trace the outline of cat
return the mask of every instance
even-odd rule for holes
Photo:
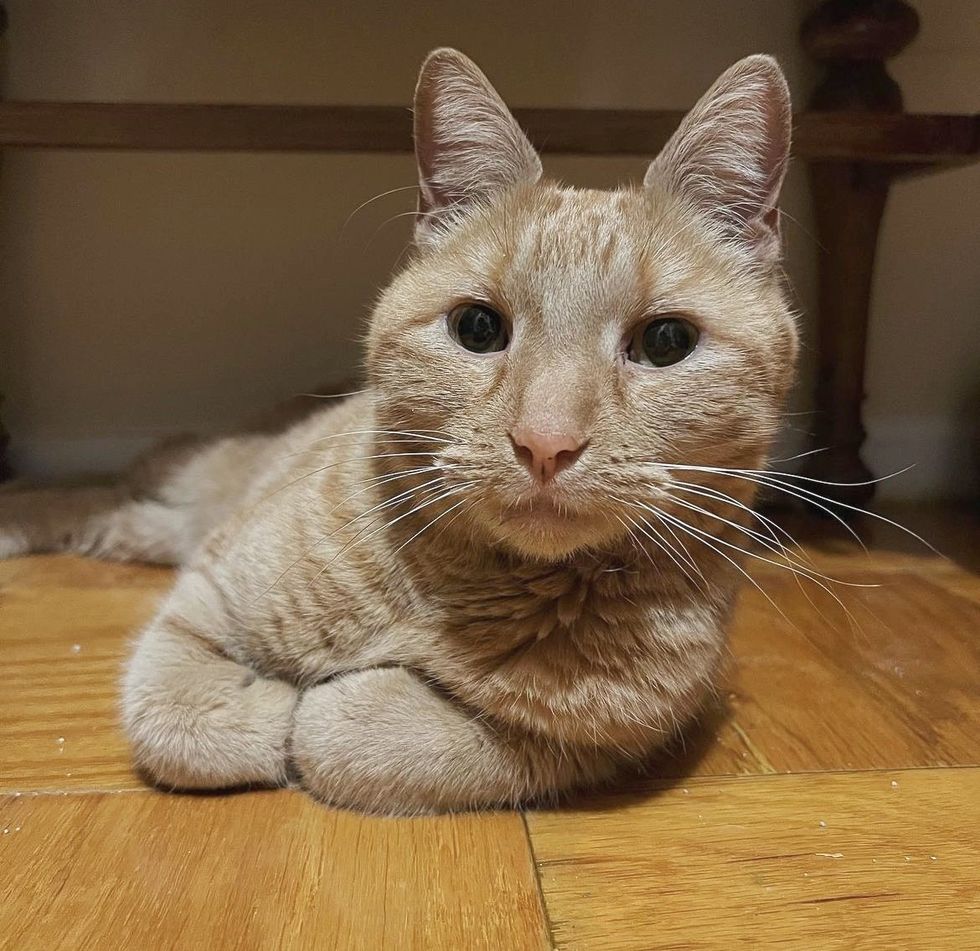
[[[284,431],[172,445],[142,462],[133,478],[111,487],[0,493],[0,555],[51,549],[182,565],[174,588],[136,643],[122,680],[122,719],[139,771],[158,786],[184,790],[294,784],[332,805],[382,814],[415,814],[553,802],[572,790],[608,783],[645,760],[696,715],[712,689],[739,580],[738,532],[749,518],[755,484],[704,470],[763,466],[793,374],[798,337],[782,279],[777,201],[789,154],[791,115],[786,79],[772,57],[751,55],[727,70],[689,113],[638,185],[607,192],[571,188],[543,179],[539,156],[483,73],[457,50],[438,49],[423,64],[414,100],[419,199],[413,258],[382,293],[369,322],[364,390],[320,409]]]

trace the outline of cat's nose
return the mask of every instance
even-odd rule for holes
[[[543,433],[527,427],[516,427],[510,435],[516,456],[542,485],[552,480],[558,473],[574,464],[586,446],[587,440],[567,432],[557,432]]]

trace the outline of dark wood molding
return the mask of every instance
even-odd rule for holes
[[[410,152],[412,148],[410,110],[396,106],[333,106],[241,105],[7,101],[0,103],[0,147],[127,150],[198,151]],[[980,154],[980,116],[825,111],[804,113],[795,118],[794,150],[799,159],[867,161],[892,164],[946,165],[971,162]],[[551,153],[648,156],[657,153],[681,120],[681,111],[534,108],[514,111],[536,145]]]

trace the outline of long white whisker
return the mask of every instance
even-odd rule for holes
[[[311,583],[315,582],[329,566],[350,549],[358,544],[368,541],[382,532],[387,530],[397,523],[425,508],[470,487],[475,482],[466,482],[448,489],[433,497],[427,499],[403,514],[398,516],[364,537],[360,537],[360,532],[351,539],[332,560],[324,566]]]
[[[801,486],[794,485],[793,489],[812,499],[818,499],[875,519],[889,525],[910,536],[941,558],[946,558],[934,546],[910,529],[891,519],[878,513],[832,499],[826,497]],[[770,477],[767,483],[784,491],[788,491],[788,487],[778,479]]]
[[[914,463],[901,469],[876,478],[862,481],[846,482],[823,480],[796,473],[786,473],[767,469],[763,470],[749,469],[731,470],[749,474],[756,474],[794,479],[810,483],[838,487],[859,487],[877,484],[902,475],[914,468]]]
[[[660,463],[660,467],[669,470],[693,471],[719,475],[751,483],[760,486],[775,488],[810,504],[824,512],[840,524],[854,539],[859,546],[867,553],[867,548],[861,538],[847,522],[837,513],[826,506],[811,500],[786,486],[771,483],[756,476],[744,475],[741,471],[717,467],[665,464]]]
[[[810,557],[796,539],[784,528],[764,514],[759,512],[735,498],[711,487],[684,482],[675,479],[670,482],[670,487],[705,498],[714,500],[736,507],[752,516],[768,529],[769,537],[781,547],[785,549],[785,545],[779,541],[779,534],[786,538],[794,550],[798,551],[801,558],[810,561]]]
[[[748,550],[730,544],[713,535],[714,540],[743,552],[751,557],[759,558],[775,566],[798,572],[812,580],[819,578],[828,582],[849,587],[876,588],[881,585],[850,582],[830,577],[806,566],[792,558],[784,546],[777,542],[778,548],[762,534],[695,504],[673,497],[673,502],[689,510],[720,521],[753,539],[770,551],[786,559],[787,564],[773,561]]]
[[[417,189],[418,185],[409,185],[393,188],[375,195],[359,204],[347,217],[341,229],[341,234],[347,228],[353,218],[364,208],[373,203],[390,195],[405,191],[413,191]]]
[[[632,516],[626,516],[632,524],[658,547],[665,552],[674,563],[690,581],[694,587],[698,588],[707,593],[707,588],[693,577],[684,565],[662,539],[649,522],[641,516],[638,523]]]
[[[770,604],[793,628],[798,630],[798,626],[792,621],[772,598],[749,573],[732,558],[712,544],[705,537],[701,537],[692,530],[685,522],[665,512],[657,511],[657,516],[662,519],[671,521],[681,530],[687,533],[726,560],[756,588]]]
[[[468,503],[470,499],[463,499],[458,502],[432,519],[424,525],[421,529],[400,545],[392,553],[392,558],[404,548],[417,538],[441,519],[453,511]]]
[[[287,566],[272,583],[256,596],[251,603],[255,603],[274,589],[293,568],[311,555],[322,544],[357,521],[368,517],[373,513],[395,505],[431,485],[444,480],[441,475],[418,486],[413,486],[373,506],[369,509],[354,516],[338,528],[320,536],[309,549]],[[370,485],[352,494],[329,510],[328,516],[357,496],[376,487],[376,485]],[[387,477],[387,481],[430,470],[426,469],[414,470]]]
[[[710,539],[714,542],[747,556],[799,575],[808,579],[821,588],[834,599],[848,617],[854,619],[847,607],[834,591],[811,573],[803,572],[792,566],[775,561],[714,536],[684,522],[689,531]],[[878,587],[878,585],[867,585],[839,582],[853,587]],[[676,519],[676,516],[671,516],[666,513],[660,513],[671,519]]]
[[[689,483],[672,480],[671,484],[673,488],[692,493],[698,496],[735,506],[759,520],[768,530],[769,536],[779,547],[785,557],[789,551],[779,537],[778,532],[786,537],[794,550],[799,552],[801,558],[812,565],[812,559],[792,535],[772,520],[736,499],[720,491],[703,486],[695,486]],[[821,618],[827,621],[825,616],[804,586],[797,572],[790,572],[802,595]]]

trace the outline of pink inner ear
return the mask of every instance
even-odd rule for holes
[[[444,220],[475,202],[513,185],[538,181],[542,171],[538,156],[514,118],[482,72],[466,57],[454,50],[443,49],[433,52],[423,65],[415,95],[415,143],[420,181],[420,216],[417,229],[423,233],[433,225],[432,217],[441,214]]]

